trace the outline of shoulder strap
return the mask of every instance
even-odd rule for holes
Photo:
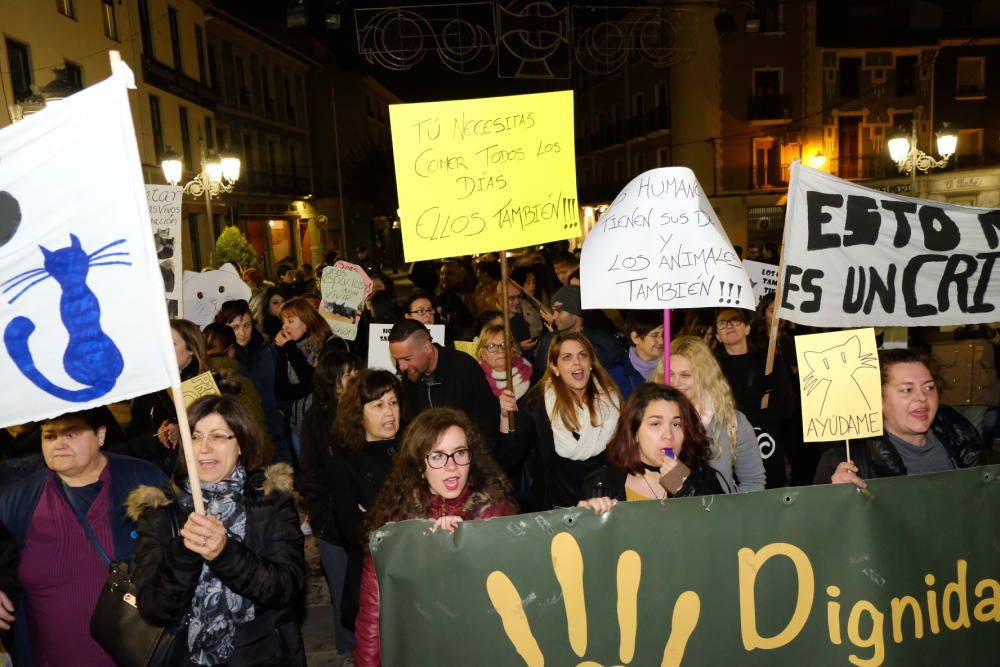
[[[106,565],[110,565],[112,561],[100,544],[89,523],[86,517],[74,503],[69,498],[64,487],[64,484],[60,478],[57,487],[81,525],[89,541]]]

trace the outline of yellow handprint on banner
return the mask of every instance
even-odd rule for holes
[[[551,545],[551,555],[554,573],[561,589],[565,606],[570,647],[581,660],[587,650],[587,618],[583,584],[584,563],[578,543],[568,532],[562,532],[554,536]],[[506,574],[498,570],[488,575],[486,587],[493,606],[499,614],[506,634],[527,667],[543,667],[545,658],[533,634],[522,604],[519,592]],[[641,574],[641,558],[634,550],[627,550],[620,555],[617,565],[617,612],[620,635],[619,654],[621,665],[628,665],[634,657],[638,622],[638,593]],[[664,649],[661,667],[680,667],[688,641],[696,626],[700,615],[700,597],[692,591],[685,591],[678,597],[673,610],[670,634]],[[604,667],[597,662],[585,660],[576,667]]]

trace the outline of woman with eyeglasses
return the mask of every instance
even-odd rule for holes
[[[477,342],[476,354],[493,394],[499,397],[507,387],[506,370],[506,350],[503,325],[492,323],[483,327]],[[529,390],[533,367],[522,357],[519,347],[515,342],[511,351],[512,380],[515,397],[519,399]]]
[[[370,511],[392,467],[398,448],[397,436],[401,426],[401,406],[402,388],[396,376],[386,370],[366,369],[350,379],[339,399],[333,429],[334,448],[329,485],[332,495],[333,520],[347,556],[346,574],[340,609],[342,624],[352,630],[357,612],[363,554],[363,524],[366,513]]]
[[[605,463],[605,450],[617,423],[622,400],[615,383],[597,358],[589,339],[580,332],[563,331],[555,335],[548,349],[544,374],[538,384],[517,404],[509,389],[501,394],[501,441],[495,455],[514,480],[531,480],[530,488],[518,488],[531,512],[574,506],[583,497],[582,486],[585,477]],[[516,429],[510,434],[506,414],[516,410]]]
[[[750,337],[750,315],[739,309],[722,309],[717,312],[715,322],[715,353],[724,376],[729,381],[736,404],[736,409],[743,413],[754,427],[771,436],[768,441],[776,444],[767,451],[769,455],[765,461],[768,478],[768,488],[784,487],[786,464],[781,434],[784,429],[781,424],[783,415],[792,415],[795,411],[791,408],[795,400],[791,377],[786,373],[784,364],[775,364],[771,374],[766,374],[766,347],[755,346]],[[778,414],[774,406],[779,406],[783,414]],[[763,404],[767,396],[767,407]]]
[[[419,321],[428,326],[436,323],[436,311],[433,296],[418,290],[413,292],[404,304],[404,318],[413,319]]]
[[[726,492],[747,492],[765,489],[766,476],[757,437],[752,426],[743,413],[737,410],[730,386],[709,346],[702,339],[692,336],[683,336],[673,340],[671,346],[670,385],[679,389],[695,407],[712,442],[712,455],[708,464],[721,473],[726,482]],[[650,381],[662,384],[665,378],[662,360]]]
[[[710,466],[711,447],[709,438],[695,408],[680,391],[667,385],[647,383],[636,390],[627,401],[606,452],[607,463],[585,479],[584,496],[579,505],[604,515],[616,501],[650,500],[719,494],[724,493],[722,476]]]
[[[141,487],[130,495],[126,509],[138,526],[134,557],[137,606],[141,615],[152,624],[176,629],[175,649],[177,665],[244,665],[273,664],[305,666],[305,656],[296,614],[306,577],[303,539],[293,498],[292,470],[286,463],[261,468],[260,434],[250,413],[235,397],[210,396],[199,399],[189,407],[193,444],[206,514],[195,514],[187,472],[180,471],[166,488]]]
[[[507,478],[490,456],[477,431],[463,412],[448,408],[434,408],[421,413],[407,428],[392,471],[368,516],[367,526],[369,533],[391,522],[413,519],[433,520],[432,531],[443,530],[453,533],[462,521],[513,515],[517,510]],[[354,664],[359,667],[376,667],[381,666],[379,622],[380,607],[377,576],[369,553],[365,556],[361,592],[361,609],[357,619]]]

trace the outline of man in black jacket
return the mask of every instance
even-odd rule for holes
[[[426,327],[418,320],[404,319],[395,324],[389,334],[390,353],[403,380],[404,404],[409,420],[431,407],[449,407],[463,410],[478,427],[484,439],[492,445],[497,442],[499,430],[499,402],[490,389],[483,371],[473,358],[465,353],[433,343]]]
[[[972,425],[951,408],[939,405],[937,384],[930,370],[930,364],[922,354],[908,349],[893,349],[880,352],[883,407],[883,436],[853,442],[851,448],[852,460],[846,460],[845,448],[839,447],[829,450],[823,455],[816,472],[815,483],[852,483],[862,488],[867,487],[865,479],[938,472],[979,465],[985,458],[981,440]]]

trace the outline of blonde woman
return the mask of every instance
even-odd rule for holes
[[[494,395],[499,397],[507,386],[505,366],[505,355],[504,329],[503,324],[486,324],[479,334],[476,351],[476,357],[485,374],[488,383]],[[529,390],[533,367],[522,357],[520,349],[515,341],[511,353],[512,379],[514,395],[519,399]]]
[[[712,441],[712,456],[708,464],[719,471],[725,479],[731,492],[746,492],[764,489],[766,478],[764,467],[754,430],[747,418],[736,409],[731,387],[725,377],[713,352],[702,339],[692,336],[682,336],[671,343],[671,363],[670,384],[681,391],[696,408]],[[662,359],[651,378],[651,382],[662,383],[664,378]]]

